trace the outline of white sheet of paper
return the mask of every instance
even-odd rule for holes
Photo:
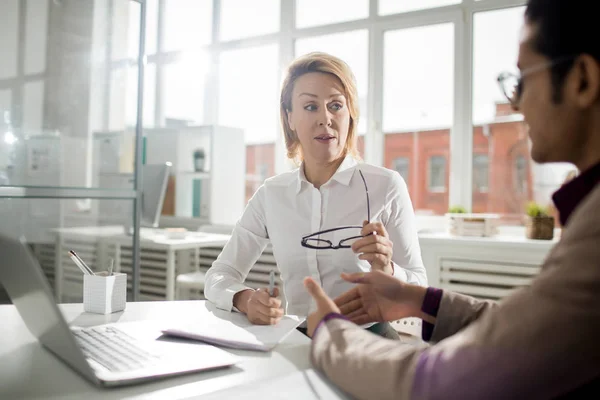
[[[201,320],[197,320],[193,322],[183,322],[175,324],[168,328],[161,330],[164,334],[198,340],[220,346],[241,349],[264,351],[270,351],[304,321],[305,318],[292,315],[286,315],[275,325],[253,325],[244,314],[213,309],[211,313],[203,316]]]
[[[273,378],[253,383],[241,385],[206,395],[193,398],[199,400],[214,400],[229,399],[244,400],[267,399],[306,400],[318,399],[320,400],[349,399],[349,397],[320,374],[310,368],[309,370],[299,371],[280,378]]]

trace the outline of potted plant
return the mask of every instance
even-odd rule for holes
[[[452,206],[454,207],[450,207],[448,211],[448,214],[463,214],[467,212],[465,208],[461,206]]]
[[[547,240],[552,240],[554,236],[554,217],[549,213],[548,209],[534,202],[530,202],[527,206],[526,211],[526,237],[530,239]]]

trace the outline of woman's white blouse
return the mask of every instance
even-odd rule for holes
[[[350,225],[362,226],[362,222],[367,219],[367,208],[365,188],[358,170],[362,171],[368,188],[371,212],[371,222],[380,221],[385,225],[393,245],[394,276],[409,283],[427,286],[426,271],[423,264],[416,230],[414,213],[406,184],[398,173],[388,169],[358,162],[348,155],[330,180],[317,189],[307,181],[301,168],[267,179],[250,200],[229,241],[206,275],[205,297],[221,309],[232,310],[233,296],[239,291],[250,288],[244,285],[245,277],[270,241],[283,284],[283,288],[287,304],[286,314],[306,315],[315,310],[314,302],[304,288],[303,279],[309,275],[319,282],[329,296],[335,297],[350,289],[353,285],[342,280],[340,276],[342,272],[350,273],[370,270],[370,263],[362,260],[349,249],[309,249],[301,246],[301,237],[321,230]],[[335,244],[345,237],[359,235],[360,229],[333,232],[320,238],[330,240]]]

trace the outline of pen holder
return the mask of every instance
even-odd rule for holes
[[[121,273],[117,273],[110,275],[106,272],[100,272],[95,275],[84,275],[84,291],[83,295],[84,305],[84,311],[92,313],[108,314],[124,310],[126,305],[127,274]]]

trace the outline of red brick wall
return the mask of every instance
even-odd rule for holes
[[[521,214],[526,201],[532,197],[531,169],[525,130],[520,122],[490,124],[487,137],[483,134],[484,128],[480,126],[474,128],[473,147],[474,154],[488,154],[488,192],[473,191],[473,212],[491,212],[511,214]],[[450,146],[448,129],[430,131],[386,134],[385,139],[384,165],[388,168],[393,168],[393,160],[398,157],[406,157],[409,161],[409,178],[407,183],[415,210],[430,210],[437,214],[444,214],[450,205],[448,203]],[[433,156],[446,156],[446,175],[445,190],[441,192],[430,192],[429,187],[429,159]],[[516,158],[521,155],[526,161],[526,191],[520,194],[515,186],[516,178]]]
[[[521,122],[507,122],[475,127],[473,133],[473,154],[484,154],[488,156],[488,191],[480,193],[473,189],[473,212],[491,212],[512,215],[515,221],[519,223],[527,200],[532,198],[532,176],[526,132]],[[393,160],[398,157],[406,157],[409,161],[409,175],[407,183],[415,210],[429,210],[436,214],[443,214],[448,211],[449,203],[450,150],[449,129],[418,132],[408,132],[385,134],[384,165],[388,168],[393,168]],[[247,146],[247,176],[258,175],[260,164],[268,164],[268,176],[273,176],[275,172],[274,168],[275,148],[273,143]],[[438,192],[431,192],[429,188],[429,159],[434,156],[444,156],[446,161],[445,172],[445,189]],[[523,156],[526,163],[526,174],[525,191],[520,193],[518,189],[515,164],[518,156]],[[262,182],[247,179],[246,184],[246,198],[249,199]],[[364,137],[359,135],[358,142],[359,152],[364,158]],[[500,111],[509,113],[509,109]]]
[[[256,177],[261,173],[260,166],[264,164],[268,165],[266,178],[270,177],[275,175],[275,143],[266,143],[268,144],[247,145],[246,148],[246,201],[248,201],[263,182],[251,178]]]

